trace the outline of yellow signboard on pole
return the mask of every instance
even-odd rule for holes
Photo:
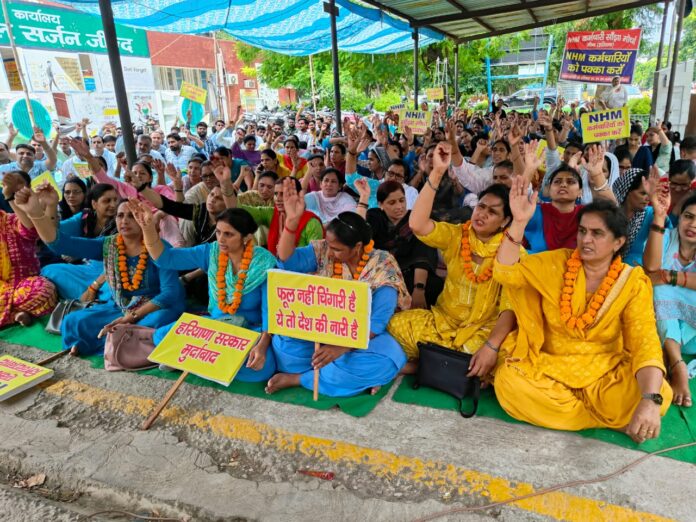
[[[371,292],[368,283],[356,281],[330,278],[271,269],[268,273],[268,324],[270,333],[277,334],[318,343],[366,350],[369,342],[371,302]]]
[[[432,101],[437,100],[442,100],[444,97],[444,88],[440,87],[436,88],[430,88],[426,89],[426,95],[428,99],[428,100]]]
[[[0,401],[7,399],[52,377],[54,373],[53,370],[39,366],[29,362],[7,355],[2,355],[0,358]]]
[[[180,94],[181,97],[204,105],[207,97],[207,90],[185,81],[181,83]]]
[[[607,140],[613,140],[630,137],[630,115],[628,107],[604,110],[581,114],[581,123],[583,143],[592,143]]]
[[[259,333],[211,319],[190,314],[185,312],[174,325],[148,358],[153,362],[172,367],[227,386],[230,384],[245,360],[249,351],[260,337]]]
[[[398,110],[399,120],[397,132],[403,133],[405,126],[409,126],[411,129],[414,135],[424,135],[432,120],[432,111]]]

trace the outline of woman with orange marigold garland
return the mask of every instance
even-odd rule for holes
[[[280,372],[269,380],[265,391],[270,394],[284,388],[299,386],[312,390],[314,370],[319,370],[319,393],[334,397],[352,396],[367,390],[375,393],[377,388],[393,380],[407,360],[397,343],[386,331],[386,326],[397,307],[409,307],[410,299],[398,263],[390,253],[373,248],[370,228],[363,218],[352,212],[342,212],[328,224],[325,239],[312,241],[309,246],[295,248],[295,232],[305,209],[304,198],[298,193],[292,180],[286,179],[282,188],[286,220],[278,246],[279,266],[286,270],[342,279],[356,280],[369,284],[371,291],[370,339],[365,349],[353,349],[324,344],[315,352],[314,343],[279,335],[273,335],[273,349]]]
[[[495,391],[501,406],[514,418],[552,429],[575,430],[600,427],[622,430],[638,443],[659,437],[661,420],[672,399],[672,390],[664,378],[665,369],[652,301],[652,287],[649,279],[640,267],[632,267],[622,262],[620,253],[626,243],[628,223],[623,211],[610,202],[598,200],[583,208],[578,215],[577,249],[558,249],[520,259],[518,245],[536,208],[536,193],[530,197],[527,184],[521,178],[513,181],[510,200],[514,220],[498,252],[494,267],[494,279],[505,287],[516,315],[519,329],[508,337],[501,349],[501,363],[495,372]]]
[[[493,260],[503,237],[503,231],[512,219],[508,202],[508,188],[502,185],[493,185],[479,194],[479,201],[470,222],[460,225],[430,220],[433,201],[439,184],[449,166],[451,153],[449,144],[442,143],[437,146],[433,159],[433,168],[412,209],[408,225],[424,244],[440,250],[447,266],[447,273],[444,288],[435,305],[429,310],[413,309],[396,314],[389,323],[389,331],[398,341],[411,361],[404,369],[404,373],[416,372],[419,342],[430,342],[459,351],[473,354],[469,376],[486,377],[495,366],[500,345],[514,326],[514,316],[501,299],[501,286],[492,279]]]
[[[142,202],[132,199],[130,204],[136,219],[142,229],[147,249],[158,267],[180,271],[200,269],[208,274],[209,315],[216,320],[262,332],[260,340],[250,351],[245,364],[234,379],[249,382],[265,381],[274,374],[276,366],[272,351],[268,350],[271,338],[267,333],[267,295],[266,287],[267,271],[276,267],[275,257],[263,248],[254,246],[253,235],[258,228],[252,216],[244,209],[227,209],[216,216],[216,241],[188,248],[172,248],[162,241],[157,232],[151,210]],[[174,324],[168,324],[159,328],[154,335],[154,342],[158,345]]]
[[[73,355],[89,355],[103,352],[106,334],[117,324],[136,324],[147,327],[156,328],[175,320],[183,313],[185,297],[183,288],[179,282],[177,272],[156,267],[146,250],[142,233],[129,208],[128,202],[124,201],[118,205],[115,220],[118,234],[112,236],[95,238],[87,238],[62,235],[52,220],[46,218],[45,210],[34,193],[28,187],[16,195],[17,204],[31,216],[39,236],[53,250],[62,255],[103,261],[106,280],[111,289],[111,296],[108,301],[66,315],[61,324],[61,333],[64,349],[70,348]],[[57,193],[47,185],[39,189],[47,195],[53,193],[57,205]]]

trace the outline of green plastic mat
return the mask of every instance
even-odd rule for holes
[[[393,383],[383,386],[374,396],[366,392],[353,397],[337,398],[320,395],[318,401],[313,401],[312,392],[300,387],[281,390],[271,395],[264,393],[265,382],[253,383],[233,382],[228,388],[193,375],[189,375],[184,382],[194,385],[213,388],[226,392],[233,393],[321,410],[328,410],[334,407],[340,408],[344,413],[357,417],[363,417],[373,410],[383,397],[387,394]],[[48,318],[44,318],[28,328],[16,326],[0,330],[0,340],[15,344],[34,347],[50,352],[58,352],[62,350],[62,345],[60,336],[49,334],[43,330]],[[150,369],[135,373],[173,380],[180,376],[179,372],[163,372],[158,369]],[[93,368],[104,368],[103,357],[98,355],[85,357],[91,364]]]
[[[580,436],[594,439],[632,449],[649,452],[696,441],[696,407],[684,408],[672,405],[663,419],[660,437],[638,445],[624,434],[608,429],[591,429],[573,432]],[[447,394],[430,388],[422,387],[417,390],[413,389],[414,376],[405,376],[392,398],[397,402],[439,409],[459,411],[459,401]],[[511,423],[521,423],[507,414],[499,404],[492,389],[482,390],[477,412],[477,416],[495,418]],[[666,453],[662,456],[696,464],[696,446]],[[690,381],[692,396],[696,398],[696,378]],[[465,402],[464,410],[471,406],[471,402]],[[468,420],[461,418],[463,424]]]

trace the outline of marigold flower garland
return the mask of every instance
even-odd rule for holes
[[[579,251],[576,249],[568,260],[566,266],[566,271],[564,275],[564,286],[561,295],[560,307],[561,319],[569,329],[577,328],[580,330],[584,330],[593,323],[601,306],[620,274],[623,268],[623,264],[620,256],[617,256],[612,262],[606,276],[592,297],[584,312],[578,317],[572,315],[571,302],[575,283],[582,264],[580,257]]]
[[[233,298],[231,303],[226,303],[226,280],[225,276],[229,260],[228,255],[222,251],[219,252],[218,261],[217,282],[218,292],[218,306],[221,311],[230,315],[234,315],[237,311],[241,303],[244,285],[247,277],[247,271],[251,263],[254,245],[252,241],[249,241],[245,248],[239,270],[237,276]]]
[[[123,289],[130,292],[138,290],[143,279],[143,274],[146,268],[149,256],[146,248],[144,242],[142,244],[138,262],[132,280],[129,280],[126,250],[125,244],[122,235],[118,234],[116,239],[118,251],[118,268]]]
[[[367,263],[369,256],[372,251],[374,247],[374,241],[371,240],[368,245],[364,246],[363,253],[361,259],[358,264],[356,272],[352,274],[354,280],[358,280],[361,273]],[[333,272],[332,278],[343,279],[343,264],[340,262],[334,261]]]
[[[486,268],[481,274],[477,275],[475,273],[472,266],[472,254],[469,239],[469,230],[471,225],[470,221],[462,225],[461,253],[463,268],[467,279],[472,282],[481,283],[489,280],[492,276],[492,268],[490,267]]]

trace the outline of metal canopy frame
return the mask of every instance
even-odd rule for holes
[[[439,32],[458,44],[480,39],[523,31],[560,23],[612,13],[628,9],[659,3],[659,0],[511,0],[493,1],[499,5],[492,7],[490,2],[475,2],[471,0],[429,0],[427,9],[429,16],[425,17],[417,15],[424,9],[424,2],[420,0],[361,0],[365,3],[406,20],[415,28],[423,27]],[[531,23],[521,23],[520,18],[532,19]],[[509,25],[503,22],[502,16],[512,21]],[[460,11],[452,14],[452,8]],[[437,15],[438,11],[446,13]],[[478,8],[470,8],[474,4]]]

